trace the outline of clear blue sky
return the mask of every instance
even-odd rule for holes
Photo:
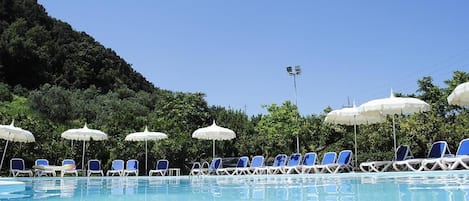
[[[389,97],[390,89],[403,93],[415,93],[417,88],[416,81],[424,76],[432,76],[437,85],[444,87],[443,80],[450,79],[455,70],[469,71],[469,1],[458,0],[450,1],[417,0],[379,1],[323,1],[301,0],[293,1],[259,0],[231,1],[209,0],[166,1],[144,0],[135,1],[95,0],[39,0],[50,16],[69,23],[75,30],[86,32],[106,47],[114,50],[158,88],[184,92],[204,92],[209,104],[244,110],[250,115],[267,113],[260,105],[276,103],[281,105],[285,100],[295,100],[293,78],[286,73],[285,66],[301,65],[303,72],[297,79],[298,106],[302,115],[319,114],[328,106],[338,109],[347,104],[348,97],[359,105],[372,99]]]

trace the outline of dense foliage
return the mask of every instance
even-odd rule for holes
[[[198,128],[210,125],[214,119],[217,124],[234,130],[238,136],[232,141],[217,141],[217,154],[224,157],[249,156],[260,154],[270,158],[279,153],[291,153],[296,151],[296,135],[300,140],[300,152],[314,151],[320,155],[328,151],[339,151],[345,149],[353,149],[353,127],[325,124],[323,120],[330,108],[325,108],[324,113],[300,116],[297,107],[288,100],[280,105],[265,103],[266,113],[250,117],[242,111],[208,105],[202,93],[183,93],[161,90],[154,87],[111,50],[105,48],[85,33],[74,32],[68,24],[48,17],[43,7],[31,0],[1,0],[0,5],[0,82],[0,124],[9,124],[13,119],[16,126],[32,131],[36,139],[34,143],[10,143],[6,155],[7,160],[13,157],[23,157],[30,168],[36,158],[47,158],[53,164],[58,164],[65,158],[74,158],[81,165],[82,142],[66,140],[59,137],[66,129],[82,127],[86,122],[89,128],[99,129],[110,135],[107,141],[94,141],[87,143],[86,159],[96,158],[102,161],[105,169],[109,168],[111,160],[136,158],[144,163],[144,143],[124,141],[125,136],[130,133],[143,130],[146,125],[152,131],[159,131],[168,134],[168,139],[149,143],[149,160],[152,168],[157,159],[168,158],[171,167],[180,167],[186,172],[193,161],[209,160],[212,154],[210,141],[198,140],[191,137],[192,132]],[[419,79],[416,94],[399,94],[419,98],[431,104],[431,111],[408,116],[396,116],[398,144],[409,144],[415,157],[424,157],[432,141],[447,140],[454,153],[460,140],[469,137],[469,113],[465,108],[447,105],[446,98],[456,85],[469,80],[469,74],[465,72],[455,72],[452,78],[446,81],[444,87],[434,85],[430,76]],[[367,160],[387,160],[393,157],[392,125],[389,116],[387,121],[378,124],[358,126],[358,138],[359,162]],[[1,139],[1,148],[5,141]],[[6,169],[4,164],[3,175]]]

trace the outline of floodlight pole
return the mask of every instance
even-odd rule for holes
[[[287,71],[291,77],[292,76],[293,76],[294,82],[295,101],[295,105],[297,108],[298,111],[297,97],[297,93],[296,76],[301,74],[301,67],[298,65],[294,67],[294,68],[290,66],[286,67]],[[296,140],[297,144],[296,142],[297,153],[300,153],[299,144],[299,135],[297,132]],[[298,115],[297,114],[295,118],[297,126],[299,129],[298,116]]]

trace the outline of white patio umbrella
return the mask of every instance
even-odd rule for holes
[[[394,153],[396,153],[397,143],[396,139],[395,128],[395,119],[394,114],[402,114],[406,115],[430,110],[430,105],[420,99],[408,97],[395,97],[391,89],[391,94],[389,98],[378,99],[372,100],[361,105],[358,109],[361,113],[376,113],[384,115],[392,115],[393,129]]]
[[[214,120],[212,125],[208,127],[200,128],[193,132],[192,137],[194,138],[208,140],[212,140],[213,142],[213,158],[215,158],[215,140],[230,140],[235,138],[236,136],[235,132],[232,130],[218,126],[216,124]]]
[[[451,93],[447,98],[448,103],[452,105],[467,106],[469,106],[469,82],[464,82],[466,83],[459,84]]]
[[[148,154],[147,143],[149,140],[154,140],[154,141],[162,139],[166,139],[168,137],[166,134],[159,132],[149,132],[147,126],[145,126],[145,128],[144,132],[137,132],[129,134],[126,136],[125,141],[145,141],[145,173],[147,173],[147,163],[148,159],[147,158]]]
[[[99,130],[91,129],[88,128],[86,122],[83,128],[75,129],[69,129],[62,133],[60,137],[71,140],[78,140],[83,141],[83,147],[82,166],[82,170],[84,170],[85,158],[85,149],[86,141],[90,141],[92,139],[96,141],[106,140],[108,138],[107,134]]]
[[[33,142],[36,140],[31,132],[18,127],[14,127],[14,119],[10,125],[0,125],[0,138],[6,140],[6,142],[4,150],[0,164],[0,171],[3,165],[4,159],[8,145],[9,141],[18,142]]]
[[[353,107],[334,110],[330,112],[326,115],[325,122],[330,123],[344,125],[354,125],[354,138],[355,160],[355,167],[357,167],[358,156],[357,141],[357,125],[378,123],[384,121],[385,119],[383,115],[375,113],[371,113],[367,114],[359,112],[358,108],[357,108],[354,103]]]

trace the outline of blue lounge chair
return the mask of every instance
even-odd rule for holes
[[[249,157],[245,156],[243,156],[238,159],[236,167],[220,168],[216,170],[217,175],[221,175],[224,174],[229,175],[233,175],[238,173],[237,169],[240,168],[246,168],[248,165],[249,161]]]
[[[306,173],[310,173],[312,169],[313,171],[313,167],[316,163],[317,155],[315,152],[310,152],[306,153],[303,159],[302,164],[301,166],[297,167],[297,172]]]
[[[293,153],[295,154],[291,154],[287,163],[285,167],[281,170],[283,174],[290,174],[294,172],[295,172],[298,174],[300,173],[297,169],[301,162],[302,158],[302,157],[301,153]]]
[[[285,154],[278,154],[275,158],[273,162],[272,166],[267,166],[263,168],[259,169],[259,171],[269,173],[267,174],[272,174],[281,173],[282,169],[285,167],[287,160],[287,155]]]
[[[64,167],[61,171],[61,177],[62,177],[66,174],[75,174],[75,176],[78,176],[78,173],[76,169],[76,165],[74,160],[72,159],[64,159],[62,162],[62,166]]]
[[[111,169],[107,171],[106,175],[109,176],[114,176],[116,173],[119,176],[123,176],[124,168],[124,161],[122,160],[113,160],[111,165]]]
[[[359,165],[360,169],[364,172],[382,172],[386,171],[391,167],[394,162],[398,161],[402,161],[410,158],[411,153],[410,150],[409,146],[405,145],[401,145],[397,148],[394,160],[388,161],[378,161],[364,162]]]
[[[442,158],[442,168],[445,170],[454,170],[463,168],[464,169],[469,169],[469,138],[462,140],[459,144],[455,157],[448,157]]]
[[[34,169],[36,176],[40,177],[41,176],[48,176],[49,173],[52,176],[56,176],[56,174],[55,170],[45,169],[47,168],[44,168],[40,169]],[[36,168],[37,166],[48,167],[49,165],[49,161],[46,159],[36,159],[35,164]]]
[[[203,170],[202,173],[202,174],[207,175],[211,175],[209,174],[215,173],[216,175],[216,171],[220,168],[222,167],[222,158],[213,158],[208,169],[207,170]]]
[[[432,170],[436,169],[439,165],[439,161],[444,157],[446,152],[449,151],[446,141],[438,141],[434,143],[433,143],[431,148],[427,156],[427,158],[415,158],[401,161],[397,161],[393,163],[393,168],[397,171],[404,171],[408,170],[417,171],[428,170]],[[431,165],[431,167],[428,166]]]
[[[101,168],[101,164],[99,160],[95,159],[92,159],[88,161],[88,166],[87,175],[88,177],[92,175],[90,174],[101,174],[99,175],[104,176],[103,170]]]
[[[156,164],[156,169],[152,170],[149,171],[149,176],[153,176],[153,174],[164,176],[167,174],[169,167],[169,161],[165,159],[160,159],[162,160],[158,160]]]
[[[336,162],[328,165],[326,165],[326,170],[330,173],[336,173],[344,171],[350,172],[353,171],[353,167],[350,165],[352,160],[352,151],[350,150],[344,150],[340,152]]]
[[[133,175],[138,176],[139,174],[139,161],[135,159],[131,159],[126,162],[126,169],[124,171],[124,176],[128,176],[132,174],[135,174]]]
[[[258,174],[258,169],[264,167],[264,158],[262,155],[258,155],[253,157],[249,166],[248,168],[247,166],[243,168],[244,167],[236,168],[236,170],[232,173],[237,175],[246,174],[244,175],[251,174]]]
[[[12,177],[20,176],[21,174],[25,174],[29,176],[33,176],[33,174],[32,170],[29,170],[25,169],[25,164],[23,159],[21,158],[12,158],[10,161],[10,175],[14,176]]]
[[[336,160],[337,154],[334,152],[328,152],[324,154],[323,159],[321,163],[322,164],[317,165],[313,165],[313,171],[316,173],[324,173],[326,171],[326,167],[331,164],[334,164]]]

